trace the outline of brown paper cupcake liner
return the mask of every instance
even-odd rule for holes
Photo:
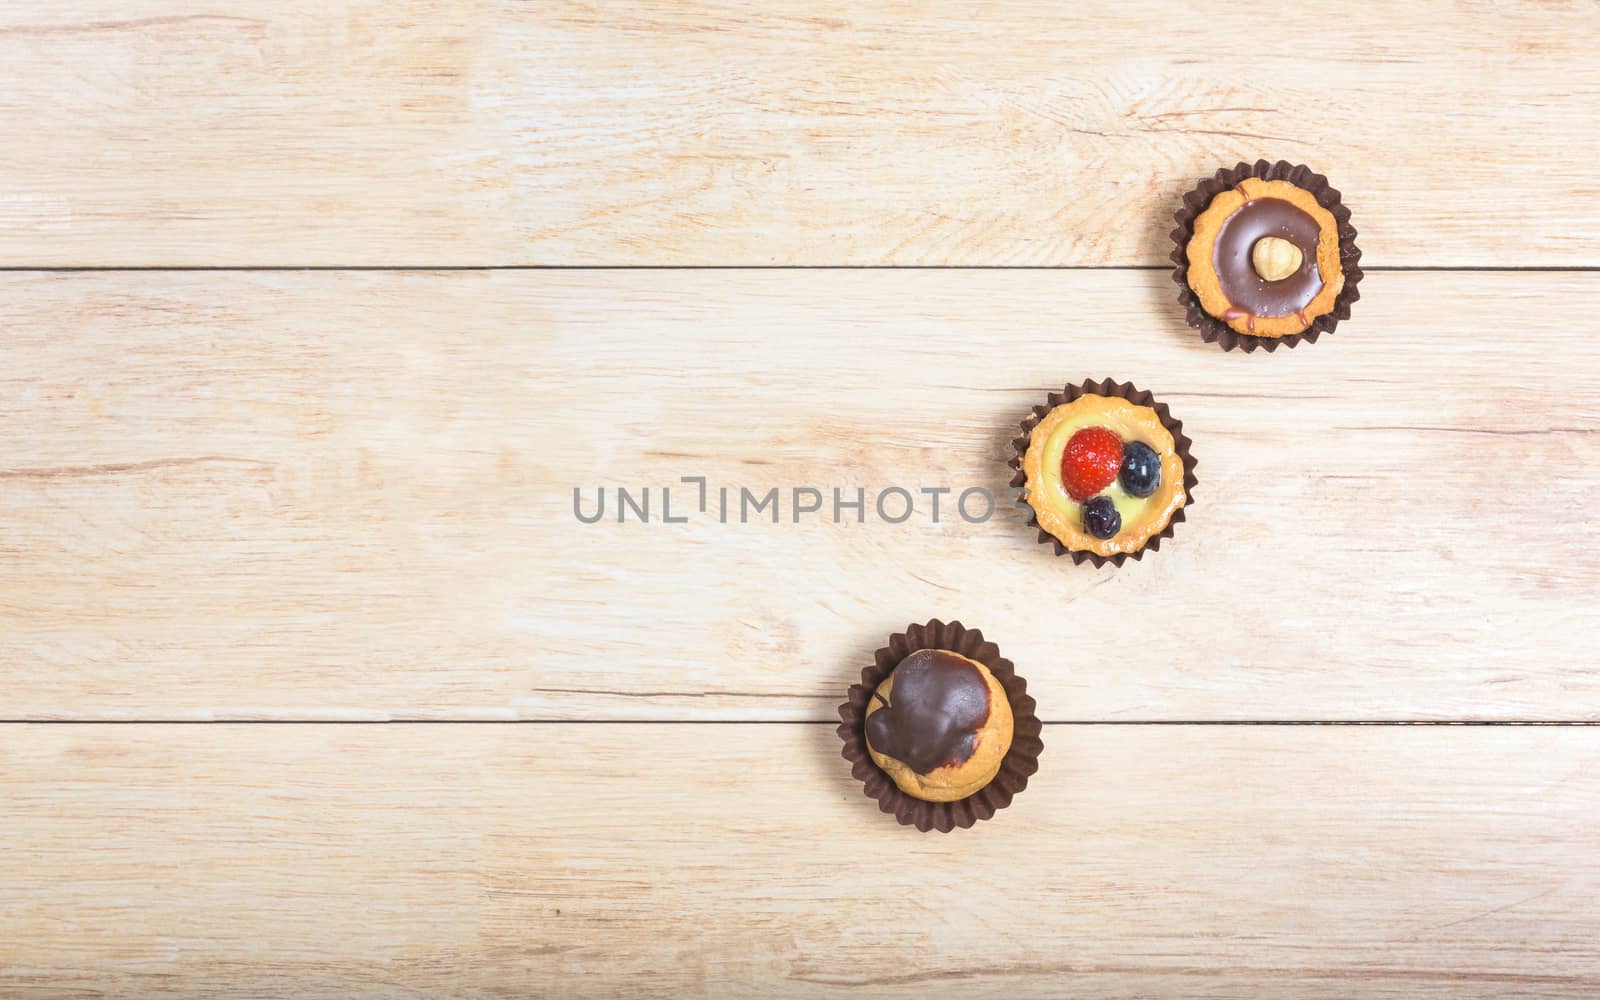
[[[1358,231],[1350,224],[1350,210],[1343,205],[1340,192],[1329,186],[1327,179],[1304,165],[1259,160],[1253,165],[1240,162],[1236,167],[1219,169],[1213,177],[1202,181],[1183,198],[1182,207],[1173,215],[1177,225],[1170,235],[1175,245],[1171,258],[1176,266],[1172,277],[1181,290],[1178,299],[1186,311],[1188,325],[1197,329],[1202,339],[1228,350],[1240,349],[1247,353],[1263,347],[1269,354],[1281,345],[1292,348],[1303,340],[1315,343],[1323,333],[1332,333],[1340,320],[1349,319],[1352,304],[1360,298],[1358,286],[1364,274],[1359,266],[1361,252],[1354,241]],[[1333,215],[1338,227],[1341,266],[1346,280],[1331,312],[1320,316],[1302,333],[1273,338],[1238,333],[1225,323],[1205,312],[1188,282],[1187,245],[1193,236],[1195,220],[1217,195],[1251,177],[1267,180],[1285,180],[1308,192]]]
[[[1186,520],[1186,513],[1193,504],[1193,491],[1198,482],[1195,472],[1197,462],[1191,452],[1191,439],[1182,433],[1182,422],[1173,418],[1167,405],[1157,402],[1152,393],[1138,389],[1130,383],[1117,383],[1108,378],[1100,382],[1087,380],[1080,385],[1068,385],[1060,392],[1049,393],[1045,404],[1035,406],[1029,416],[1021,422],[1022,435],[1012,440],[1015,455],[1007,464],[1015,471],[1010,486],[1020,489],[1016,503],[1028,510],[1027,525],[1038,529],[1038,543],[1053,544],[1056,556],[1070,555],[1076,565],[1088,561],[1098,568],[1109,562],[1120,567],[1129,559],[1140,560],[1146,551],[1159,551],[1161,541],[1172,537],[1177,524]],[[1149,407],[1154,410],[1163,426],[1173,435],[1175,452],[1181,459],[1184,471],[1185,504],[1175,512],[1161,532],[1153,536],[1137,551],[1104,556],[1084,550],[1070,549],[1053,535],[1039,527],[1036,513],[1026,500],[1026,474],[1022,466],[1032,431],[1045,416],[1056,407],[1089,394],[1123,398],[1136,405]]]
[[[878,800],[882,812],[892,813],[900,824],[946,833],[955,828],[968,828],[1007,807],[1038,769],[1038,759],[1043,747],[1035,700],[1026,693],[1026,681],[1016,674],[1013,663],[1001,656],[995,643],[985,641],[980,630],[965,628],[958,620],[947,623],[934,618],[924,625],[913,624],[889,637],[887,646],[876,650],[874,664],[862,669],[861,682],[850,687],[847,700],[838,707],[842,723],[836,730],[843,743],[842,757],[851,762],[853,775],[863,782],[865,795]],[[1013,740],[995,778],[980,791],[954,802],[928,802],[906,794],[871,759],[863,729],[869,700],[878,686],[903,659],[922,648],[953,651],[985,665],[1003,687],[1014,715]]]

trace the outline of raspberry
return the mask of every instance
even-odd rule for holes
[[[1081,502],[1092,498],[1116,480],[1123,459],[1123,443],[1115,433],[1105,427],[1089,427],[1078,430],[1069,440],[1063,454],[1061,473],[1062,482],[1071,498]]]

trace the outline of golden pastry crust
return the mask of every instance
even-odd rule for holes
[[[962,764],[942,766],[926,774],[919,774],[903,762],[879,753],[867,740],[867,748],[875,764],[887,774],[904,793],[919,799],[936,802],[956,801],[975,793],[990,783],[998,773],[1012,742],[1014,721],[1009,701],[1002,686],[985,665],[946,649],[949,654],[969,663],[981,673],[989,692],[989,715],[979,730],[973,754]],[[863,719],[870,718],[887,701],[892,703],[893,671],[876,688],[876,696],[870,699]]]
[[[1089,394],[1055,407],[1032,429],[1023,462],[1027,502],[1035,512],[1039,526],[1071,550],[1092,552],[1103,557],[1139,551],[1150,539],[1164,530],[1174,514],[1187,502],[1183,462],[1171,434],[1153,408],[1134,404],[1123,398]],[[1126,441],[1142,441],[1161,457],[1161,482],[1155,492],[1142,500],[1123,493],[1118,483],[1108,490],[1123,516],[1122,530],[1111,539],[1099,539],[1087,533],[1082,527],[1082,504],[1069,496],[1061,479],[1061,459],[1068,440],[1079,428],[1104,425]]]
[[[1312,194],[1287,181],[1250,178],[1216,196],[1194,222],[1194,233],[1187,246],[1188,282],[1206,312],[1240,333],[1270,339],[1304,332],[1317,317],[1332,312],[1344,284],[1337,223],[1331,213],[1320,205]],[[1316,220],[1318,231],[1316,265],[1324,286],[1299,314],[1276,317],[1256,317],[1236,308],[1222,289],[1214,258],[1216,239],[1229,218],[1248,201],[1272,197],[1289,202]]]

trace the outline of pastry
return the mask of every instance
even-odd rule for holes
[[[950,650],[924,648],[909,655],[876,687],[866,709],[865,738],[873,761],[907,794],[926,801],[945,802],[965,798],[992,782],[1011,744],[1014,718],[1003,688],[986,666]]]
[[[1042,540],[1054,540],[1059,550],[1101,562],[1136,555],[1156,539],[1169,536],[1173,525],[1181,520],[1195,482],[1189,442],[1164,405],[1129,384],[1084,382],[1052,396],[1022,424],[1025,436],[1014,441],[1019,456],[1011,464],[1019,472],[1012,484],[1022,488],[1021,501],[1031,509]]]
[[[1289,346],[1332,330],[1359,297],[1356,286],[1362,276],[1349,211],[1326,179],[1304,166],[1262,161],[1222,170],[1190,191],[1175,218],[1174,279],[1184,288],[1180,299],[1189,311],[1189,324],[1199,328],[1204,340],[1217,342],[1226,349]]]
[[[1188,282],[1205,310],[1238,332],[1263,337],[1277,337],[1304,332],[1317,317],[1330,313],[1345,281],[1339,257],[1338,226],[1330,212],[1318,204],[1312,194],[1284,180],[1268,181],[1252,177],[1217,195],[1195,220],[1193,236],[1187,244]]]
[[[1036,771],[1043,746],[1035,703],[1011,662],[978,630],[934,619],[893,634],[865,668],[839,708],[842,753],[865,794],[899,822],[925,832],[967,828],[1007,807]]]

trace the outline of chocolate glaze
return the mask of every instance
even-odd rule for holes
[[[866,719],[866,735],[871,749],[907,764],[917,774],[927,774],[941,766],[961,764],[970,759],[976,748],[978,731],[989,718],[990,693],[986,680],[977,667],[963,657],[944,650],[923,649],[909,654],[894,668],[890,702],[873,693],[882,706]]]
[[[1276,197],[1249,200],[1224,221],[1215,241],[1213,259],[1221,289],[1233,306],[1222,318],[1225,322],[1246,317],[1278,317],[1296,315],[1309,324],[1302,311],[1322,289],[1323,283],[1316,262],[1320,229],[1314,218],[1290,202]],[[1301,250],[1303,258],[1300,269],[1283,280],[1268,282],[1257,274],[1251,261],[1251,250],[1258,239],[1273,235],[1288,241]]]

